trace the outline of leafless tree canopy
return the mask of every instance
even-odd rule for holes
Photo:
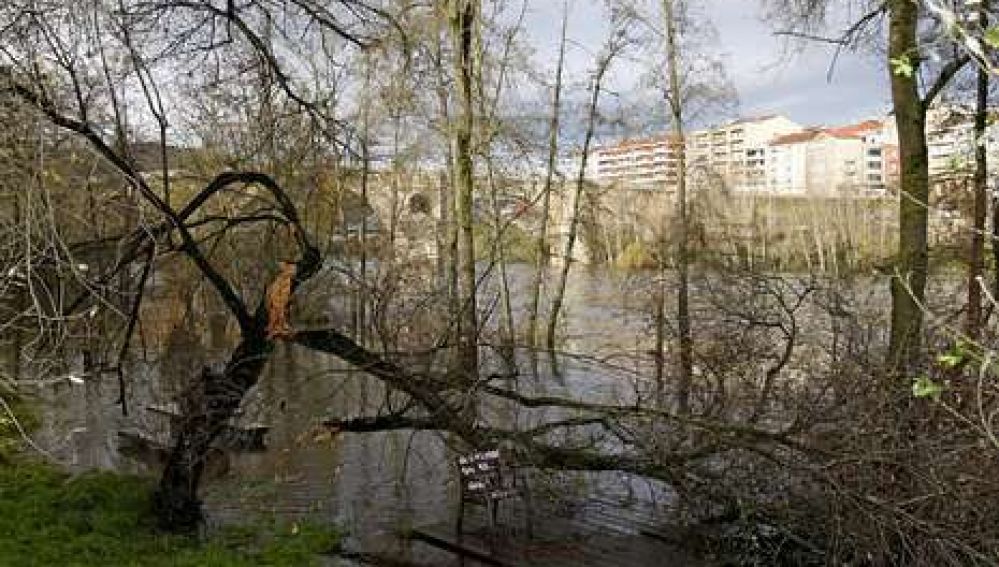
[[[987,234],[984,183],[979,173],[969,254],[969,324],[953,324],[965,300],[931,269],[926,115],[934,99],[952,95],[972,62],[988,69],[988,59],[961,46],[933,13],[907,0],[838,3],[816,0],[766,0],[762,5],[777,34],[792,41],[820,41],[841,50],[867,49],[886,62],[899,129],[903,177],[890,259],[881,258],[864,239],[872,210],[788,202],[780,231],[758,222],[756,200],[741,200],[713,178],[687,186],[684,144],[690,123],[732,106],[733,90],[711,48],[717,41],[691,2],[609,2],[609,34],[582,77],[563,76],[571,31],[564,27],[552,78],[536,65],[523,34],[529,2],[301,0],[6,0],[0,10],[0,333],[14,348],[13,380],[54,380],[81,365],[86,375],[116,375],[121,412],[133,411],[131,362],[211,341],[218,365],[180,370],[182,412],[157,489],[156,508],[165,528],[192,529],[202,520],[199,491],[209,450],[259,380],[278,343],[335,356],[386,387],[385,401],[371,414],[327,418],[322,426],[334,432],[442,431],[455,451],[503,446],[537,470],[618,471],[663,482],[674,492],[678,521],[738,524],[745,537],[737,551],[758,562],[882,564],[992,564],[999,553],[995,475],[985,474],[996,454],[995,301],[985,254],[999,228]],[[680,153],[678,194],[614,195],[587,179],[587,160],[609,119],[607,74],[620,62],[641,66]],[[565,352],[573,333],[566,296],[584,246],[593,258],[625,257],[656,270],[629,277],[622,302],[639,303],[649,316],[628,352]],[[568,364],[628,386],[618,400],[598,399],[551,387]],[[976,73],[978,114],[984,132],[988,78]],[[725,209],[751,208],[749,225],[737,226]],[[517,288],[516,263],[530,264],[530,283]],[[641,133],[648,122],[627,116],[621,122]],[[503,409],[516,409],[522,420],[498,420]],[[888,261],[885,278],[868,268]]]

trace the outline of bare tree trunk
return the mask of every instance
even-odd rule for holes
[[[358,297],[356,305],[356,327],[358,331],[358,342],[365,345],[367,333],[366,309],[368,300],[367,293],[367,228],[367,213],[369,206],[370,148],[370,71],[370,62],[366,54],[364,58],[365,75],[364,86],[364,99],[362,103],[361,148],[362,167],[361,178],[362,213],[359,238],[359,285],[357,291]]]
[[[677,313],[679,351],[677,405],[678,411],[682,414],[689,413],[689,397],[692,379],[693,349],[689,305],[688,219],[687,214],[685,137],[681,78],[679,69],[680,51],[678,32],[678,14],[676,10],[675,0],[663,0],[663,15],[665,19],[667,42],[667,55],[669,70],[669,103],[673,127],[670,143],[674,144],[677,157],[677,214],[678,226],[676,248],[678,274]],[[664,354],[659,350],[660,362]],[[659,321],[660,327],[665,321]]]
[[[615,53],[611,50],[599,60],[592,84],[591,96],[588,109],[588,117],[579,169],[577,174],[572,213],[569,229],[563,255],[563,264],[552,305],[548,323],[546,346],[550,351],[554,351],[557,325],[563,304],[568,277],[572,262],[572,257],[578,230],[588,158],[596,123],[597,109],[604,76]]]
[[[974,138],[976,142],[976,154],[974,178],[974,193],[972,217],[972,230],[970,242],[968,269],[968,310],[965,330],[969,337],[976,338],[980,335],[983,323],[982,304],[982,287],[984,271],[984,248],[987,201],[987,149],[985,143],[988,105],[989,76],[986,70],[979,68],[977,72],[976,99],[976,109],[974,127]],[[987,0],[979,9],[979,18],[983,26],[987,24]]]
[[[537,241],[534,278],[532,284],[532,297],[530,307],[527,340],[528,346],[533,352],[537,344],[537,331],[541,291],[544,276],[549,264],[548,224],[551,211],[551,195],[558,151],[559,131],[562,86],[566,41],[568,10],[568,2],[564,0],[558,60],[556,71],[551,115],[549,125],[549,143],[546,175],[542,198],[541,222]]]
[[[447,204],[448,208],[447,246],[449,262],[448,267],[448,298],[450,326],[449,337],[456,346],[460,344],[460,337],[462,325],[461,317],[463,306],[460,288],[460,270],[459,247],[460,231],[458,211],[458,185],[457,168],[453,144],[449,144],[449,153],[451,157],[451,170],[449,176],[450,185],[448,194],[449,200]],[[456,369],[460,363],[461,354],[460,348],[455,350],[452,362]]]
[[[401,161],[399,157],[399,145],[401,114],[401,110],[395,109],[393,119],[393,157],[391,175],[392,175],[391,186],[390,205],[388,258],[390,261],[395,258],[396,250],[396,244],[399,220],[399,181],[402,174],[401,167]]]
[[[992,225],[991,244],[993,259],[993,265],[995,273],[993,282],[992,295],[993,299],[999,300],[999,192],[994,192],[992,199]],[[993,311],[999,317],[999,311],[993,310]]]
[[[514,320],[507,268],[505,245],[503,241],[504,234],[498,196],[498,191],[491,156],[486,161],[487,174],[493,213],[493,237],[495,244],[495,258],[499,269],[501,312],[501,350],[503,358],[506,363],[508,372],[512,374],[516,372],[515,349],[516,334],[514,328]]]
[[[10,371],[12,380],[15,385],[21,380],[21,357],[24,344],[22,326],[20,319],[27,308],[27,295],[25,290],[18,287],[11,286],[13,290],[13,299],[14,315],[12,319],[15,323],[12,334],[12,346]],[[21,194],[16,191],[12,193],[13,207],[13,227],[24,234],[27,234],[26,227],[22,227]],[[24,253],[27,257],[31,253],[30,248],[26,246]],[[26,276],[30,278],[30,273],[25,271]]]
[[[154,500],[158,520],[163,526],[173,530],[194,530],[202,520],[201,504],[198,493],[207,455],[212,444],[237,408],[246,392],[257,382],[264,367],[270,357],[272,347],[262,335],[244,339],[233,353],[223,375],[214,375],[206,371],[196,379],[201,392],[189,392],[188,407],[183,408],[185,417],[168,458]]]
[[[499,189],[492,154],[493,143],[499,131],[497,118],[499,105],[511,59],[511,53],[518,30],[520,30],[527,7],[527,2],[523,1],[521,14],[516,26],[512,27],[506,34],[503,51],[498,61],[495,82],[495,87],[491,96],[487,95],[481,65],[475,70],[475,90],[479,107],[481,140],[479,151],[484,157],[493,221],[493,239],[494,243],[493,258],[499,270],[499,280],[501,309],[500,332],[500,351],[508,372],[512,377],[517,371],[515,345],[516,341],[515,322],[510,291],[507,261],[507,253],[504,240],[506,227],[503,221],[499,198]],[[477,46],[477,56],[480,60],[484,57],[481,42]]]
[[[181,235],[187,245],[187,254],[217,290],[239,323],[242,338],[222,373],[213,373],[206,369],[193,380],[182,401],[184,417],[177,432],[154,499],[158,519],[163,526],[175,530],[192,530],[200,523],[202,516],[198,490],[209,448],[240,405],[247,392],[257,383],[273,349],[273,340],[267,336],[273,310],[266,293],[251,314],[229,284],[206,260],[186,229],[181,228]],[[302,249],[301,258],[283,282],[287,287],[285,301],[289,300],[299,285],[311,277],[319,270],[321,262],[319,251],[309,240],[302,228],[295,209],[287,195],[268,177],[258,174],[225,174],[218,177],[203,193],[208,194],[235,182],[260,182],[269,188],[279,203]],[[179,215],[168,209],[164,210],[180,228],[187,216],[196,212],[196,208]],[[152,192],[138,181],[146,196]]]
[[[435,43],[434,55],[437,74],[436,86],[441,124],[447,129],[446,160],[445,171],[441,173],[439,191],[440,238],[439,255],[439,265],[442,288],[446,291],[446,304],[451,318],[457,318],[460,311],[460,303],[458,297],[457,251],[458,231],[455,210],[455,193],[456,181],[452,123],[444,64],[443,34],[439,30]],[[455,329],[459,326],[455,321],[448,321],[447,344],[451,344]]]
[[[653,286],[653,321],[655,329],[654,349],[655,365],[655,394],[654,403],[656,407],[663,407],[666,403],[665,391],[666,317],[666,284],[667,274],[665,253],[666,249],[665,234],[658,254],[658,269]]]
[[[473,42],[479,10],[478,0],[449,0],[449,20],[453,51],[456,88],[460,104],[460,114],[455,126],[453,140],[456,171],[456,218],[459,232],[458,249],[460,309],[458,343],[459,369],[467,379],[474,379],[478,372],[478,329],[476,292],[477,288],[473,228],[473,200],[474,186],[472,156],[472,133],[474,124],[473,81],[475,64]]]
[[[115,103],[115,149],[132,168],[136,165],[131,150],[128,134],[128,105],[123,101]],[[139,199],[133,187],[127,183],[123,187],[123,193],[125,197],[125,207],[124,218],[125,226],[134,226],[139,220],[139,212],[140,208]],[[128,348],[127,344],[121,348],[121,355],[118,361],[119,395],[119,401],[123,416],[128,414],[126,373],[122,367],[127,364]],[[118,307],[122,312],[127,313],[131,311],[132,307],[128,298],[128,291],[134,289],[133,276],[126,270],[119,274],[117,284],[121,293],[120,300]],[[169,198],[168,162],[164,161],[162,165],[162,180],[164,184],[164,198]],[[160,137],[161,155],[165,160],[166,152],[166,137]],[[165,132],[161,122],[161,135]],[[126,333],[126,339],[131,333]],[[141,289],[136,292],[142,294]]]
[[[439,218],[436,237],[437,257],[438,286],[448,294],[448,300],[450,300],[449,271],[449,256],[450,250],[448,237],[451,217],[450,213],[451,207],[450,176],[447,170],[440,172],[438,178],[438,214]]]
[[[900,185],[898,254],[891,284],[891,329],[887,366],[893,373],[902,374],[917,363],[922,342],[921,338],[923,314],[921,310],[927,277],[927,249],[928,159],[925,135],[925,110],[918,92],[918,62],[914,59],[917,46],[918,12],[919,5],[909,0],[892,0],[888,3],[890,12],[888,57],[890,61],[908,61],[912,67],[908,72],[897,70],[889,63],[892,96],[899,137],[901,170]]]

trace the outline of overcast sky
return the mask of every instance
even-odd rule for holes
[[[840,56],[831,80],[827,80],[827,73],[833,53],[829,46],[817,44],[800,46],[789,54],[767,23],[761,21],[759,0],[699,0],[700,10],[710,19],[719,35],[714,48],[724,59],[728,74],[738,92],[739,102],[738,113],[744,116],[779,113],[803,124],[839,124],[883,115],[888,107],[889,94],[886,73],[876,55],[868,53],[845,53]],[[569,68],[577,77],[584,74],[606,34],[606,18],[600,0],[573,0],[568,32],[575,45],[568,53]],[[528,33],[541,63],[554,68],[561,4],[558,0],[533,1],[527,23]],[[637,63],[620,62],[617,71],[626,77],[637,73]]]

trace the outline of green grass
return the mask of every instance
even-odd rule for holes
[[[505,258],[508,263],[534,263],[537,257],[536,240],[523,229],[517,225],[511,223],[504,226],[502,237]],[[487,261],[495,259],[496,249],[496,241],[494,229],[489,224],[479,223],[473,226],[474,236],[475,255],[477,259]]]
[[[628,244],[622,251],[614,261],[614,265],[618,268],[624,270],[648,270],[656,268],[657,264],[651,250],[651,246],[639,240],[635,240]]]
[[[0,378],[0,396],[6,405],[6,408],[0,409],[0,463],[7,463],[16,454],[23,444],[22,438],[19,431],[18,426],[30,431],[36,428],[40,422],[36,411],[19,396],[12,386]],[[13,411],[13,417],[7,410]]]
[[[152,485],[148,479],[104,473],[93,473],[72,477],[46,465],[20,463],[0,467],[0,565],[35,566],[101,566],[105,565],[155,567],[217,566],[221,567],[254,565],[283,566],[313,565],[318,563],[318,553],[335,550],[339,538],[331,528],[314,525],[259,521],[250,525],[227,528],[202,541],[189,537],[158,532],[150,509]]]

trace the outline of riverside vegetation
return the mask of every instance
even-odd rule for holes
[[[810,40],[878,58],[888,77],[901,166],[898,185],[872,199],[738,195],[722,175],[688,176],[683,139],[698,120],[731,116],[734,90],[702,3],[682,0],[611,0],[589,3],[604,23],[589,47],[577,49],[570,9],[584,4],[479,0],[118,0],[4,0],[0,5],[0,291],[2,473],[0,562],[299,564],[338,547],[336,532],[275,517],[242,529],[236,521],[198,540],[216,516],[207,486],[219,476],[237,485],[257,474],[268,482],[257,500],[321,504],[344,520],[386,503],[426,497],[422,506],[397,505],[399,514],[447,513],[453,455],[502,446],[557,493],[585,496],[593,477],[655,487],[657,507],[679,528],[723,527],[698,542],[707,555],[720,550],[740,564],[962,565],[999,563],[999,490],[992,470],[999,451],[999,197],[989,191],[984,144],[975,144],[975,171],[958,172],[947,190],[968,193],[947,207],[931,195],[926,127],[928,109],[944,98],[974,106],[974,140],[985,137],[999,52],[996,3],[929,0],[759,0],[766,22],[794,48]],[[677,139],[675,186],[599,188],[587,180],[588,151],[611,129],[647,135],[651,121]],[[72,464],[127,468],[111,433],[126,429],[146,441],[150,479],[94,473],[70,474],[30,460],[63,448]],[[528,31],[530,8],[554,8],[561,17],[556,58],[539,55]],[[270,453],[238,456],[219,448],[234,425],[267,427]],[[617,92],[619,74],[644,76],[633,93]],[[582,260],[640,271],[583,271]],[[20,396],[30,390],[48,404],[34,408]],[[76,437],[93,444],[76,462]]]

